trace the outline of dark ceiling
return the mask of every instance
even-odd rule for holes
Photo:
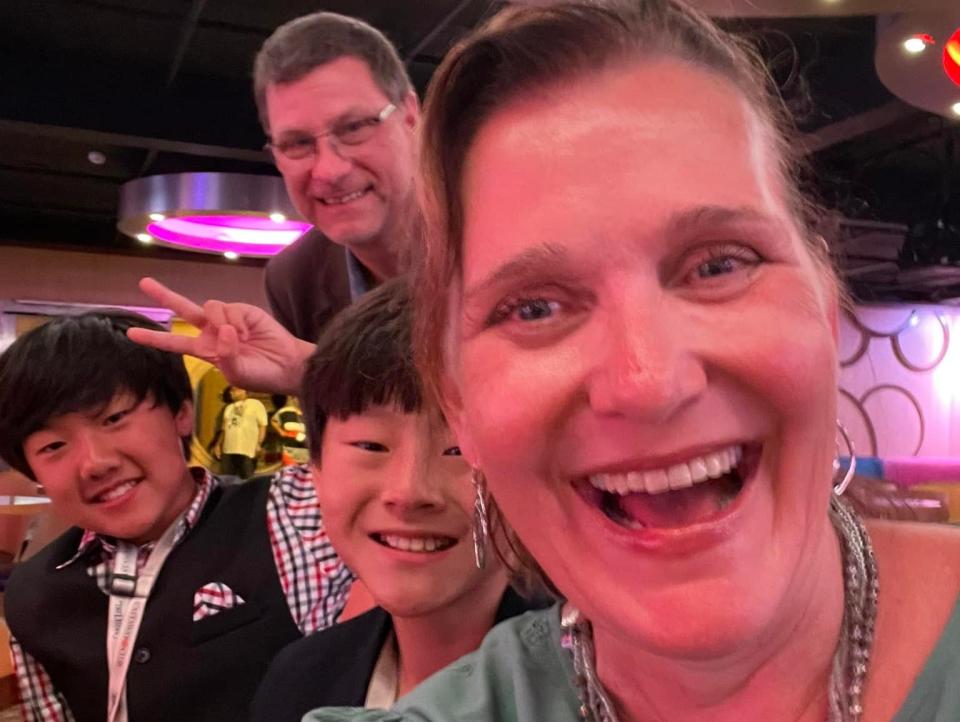
[[[321,3],[290,0],[2,0],[0,8],[0,243],[83,248],[149,255],[178,255],[169,249],[142,246],[114,229],[119,185],[143,175],[191,171],[275,172],[260,149],[264,141],[250,91],[250,66],[257,48],[276,26],[292,18],[321,8],[358,16],[381,28],[397,45],[421,94],[436,65],[452,42],[498,7],[489,0],[345,0]],[[816,175],[818,196],[849,219],[914,227],[939,215],[945,170],[958,168],[957,153],[947,162],[948,135],[957,131],[957,123],[913,109],[892,97],[877,78],[873,62],[875,18],[849,17],[732,21],[726,23],[758,37],[798,115]],[[881,296],[895,286],[895,276],[871,273],[898,252],[882,245],[904,240],[900,226],[854,225],[854,235],[871,228],[883,230],[881,240],[856,246],[869,272],[854,277],[873,278]],[[960,223],[960,191],[956,189],[948,209]],[[96,166],[87,158],[92,150],[103,154],[106,162]]]

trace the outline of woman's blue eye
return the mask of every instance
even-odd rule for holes
[[[443,455],[448,456],[462,456],[459,446],[453,446],[444,450]]]
[[[488,319],[488,325],[493,326],[510,321],[531,322],[541,321],[549,318],[559,311],[560,303],[542,298],[526,299],[509,299],[502,302],[495,308]]]
[[[707,258],[701,258],[693,267],[686,277],[687,282],[706,281],[723,276],[750,270],[762,263],[762,258],[750,248],[737,244],[725,244],[708,249]]]
[[[519,319],[523,321],[535,321],[547,318],[553,314],[556,304],[544,299],[534,299],[536,300],[525,301],[516,305],[516,314]]]
[[[709,278],[725,274],[732,273],[742,266],[743,261],[729,256],[724,257],[714,258],[699,265],[696,270],[697,274],[700,278]]]

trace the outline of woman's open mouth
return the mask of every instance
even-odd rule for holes
[[[580,496],[601,510],[610,520],[626,529],[676,529],[711,521],[721,516],[738,497],[757,468],[762,447],[758,444],[737,444],[716,450],[667,467],[620,473],[595,473],[575,485]]]

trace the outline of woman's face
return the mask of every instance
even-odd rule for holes
[[[835,411],[834,290],[815,264],[791,221],[762,128],[739,93],[716,75],[665,59],[611,70],[508,105],[483,125],[468,155],[464,178],[465,225],[462,294],[454,298],[452,367],[456,433],[467,458],[482,469],[508,521],[559,589],[605,631],[643,642],[649,650],[707,657],[775,629],[780,613],[805,602],[816,579],[816,558],[825,548]]]

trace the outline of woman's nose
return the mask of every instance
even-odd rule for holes
[[[624,304],[614,313],[605,315],[592,340],[593,348],[587,350],[591,357],[591,366],[587,381],[590,406],[597,414],[624,416],[652,422],[664,421],[699,396],[706,387],[707,378],[703,362],[696,352],[695,327],[681,316],[669,314],[656,308],[638,308],[638,304]]]

